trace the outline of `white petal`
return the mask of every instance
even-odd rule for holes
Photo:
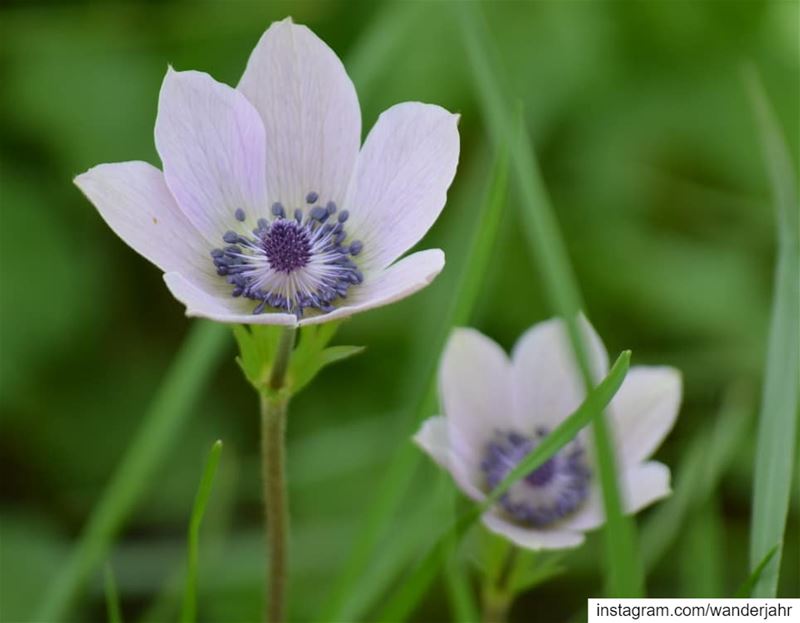
[[[513,364],[513,387],[516,416],[520,421],[531,422],[552,429],[573,412],[582,402],[586,395],[581,377],[572,350],[564,321],[560,319],[552,319],[536,325],[526,332],[515,345],[512,356]],[[579,319],[593,374],[598,381],[605,376],[608,368],[608,357],[601,340],[587,320],[581,315]]]
[[[290,209],[304,206],[306,193],[317,192],[323,202],[333,200],[341,207],[357,156],[361,138],[361,120],[358,100],[354,87],[341,62],[333,51],[309,29],[288,19],[270,25],[252,53],[238,87],[260,113],[266,133],[267,155],[266,172],[271,201],[281,201]]]
[[[444,255],[441,250],[433,249],[414,253],[374,276],[368,275],[362,284],[351,289],[346,300],[346,304],[326,314],[304,318],[300,321],[300,325],[318,324],[339,318],[348,317],[357,313],[388,304],[406,297],[427,286],[442,269],[444,265]]]
[[[447,191],[454,177],[459,156],[458,116],[438,106],[413,102],[394,105],[382,114],[368,136],[360,154],[346,205],[351,214],[348,231],[364,242],[363,260],[367,265],[381,267],[386,266],[419,241],[437,219],[446,202]]]
[[[617,447],[626,463],[635,464],[649,457],[657,448],[674,425],[681,401],[682,385],[680,371],[669,367],[648,367],[638,366],[630,369],[620,389],[612,401],[610,409],[612,415]]]
[[[136,251],[165,272],[178,271],[188,275],[214,274],[208,247],[200,234],[182,213],[166,185],[161,171],[147,163],[134,161],[98,165],[75,178],[74,182],[95,206],[102,217],[115,233]]]
[[[233,215],[241,208],[252,222],[267,212],[267,200],[265,180],[265,152],[264,129],[258,114],[244,96],[231,87],[217,82],[205,73],[193,71],[176,72],[169,68],[162,85],[155,134],[156,146],[163,162],[165,178],[180,207],[195,226],[204,233],[211,244],[221,246],[223,233],[238,224]]]
[[[548,550],[573,548],[583,543],[584,537],[582,533],[558,529],[551,529],[545,530],[521,527],[506,520],[494,512],[491,511],[483,515],[482,520],[485,526],[494,533],[507,538],[520,547],[532,550]]]
[[[462,455],[453,448],[445,416],[434,416],[426,420],[413,438],[414,442],[432,457],[436,463],[451,473],[454,479],[463,492],[476,501],[482,501],[485,497],[484,493],[480,490],[481,484],[478,471],[467,464]]]
[[[510,363],[502,348],[493,341],[476,330],[459,327],[453,331],[445,348],[439,368],[439,394],[442,407],[447,419],[451,439],[465,445],[474,457],[474,463],[479,465],[486,446],[496,431],[505,431],[513,427],[511,419],[510,380]]]
[[[667,466],[659,462],[651,461],[627,469],[622,475],[625,509],[626,513],[635,513],[654,502],[667,496],[671,493],[670,480],[670,472]]]
[[[657,462],[648,462],[627,468],[620,474],[623,499],[625,513],[632,515],[653,502],[670,494],[670,472],[666,466]],[[572,516],[560,522],[557,526],[562,529],[578,531],[587,531],[597,528],[605,522],[605,514],[599,481],[595,480],[590,490],[589,496],[581,509]]]
[[[252,309],[258,303],[248,299],[234,298],[213,286],[205,283],[199,284],[192,283],[179,273],[171,272],[164,275],[164,279],[168,287],[174,296],[186,306],[186,315],[202,317],[225,323],[262,324],[292,326],[297,324],[297,319],[293,314],[273,313],[251,314]]]

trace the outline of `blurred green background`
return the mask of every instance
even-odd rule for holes
[[[294,523],[293,611],[299,620],[311,620],[344,563],[389,459],[410,435],[408,409],[417,402],[439,353],[431,349],[450,299],[494,157],[453,13],[458,3],[330,1],[281,2],[11,3],[0,8],[1,317],[0,444],[2,543],[0,553],[0,620],[28,621],[124,452],[190,324],[153,267],[116,238],[70,180],[96,163],[140,159],[159,164],[152,138],[159,87],[167,66],[207,71],[219,80],[235,85],[252,48],[269,22],[289,15],[308,25],[344,59],[360,93],[365,132],[384,108],[403,100],[433,101],[461,114],[462,157],[447,207],[421,247],[439,246],[447,252],[448,267],[429,289],[398,304],[358,316],[342,328],[335,341],[369,346],[365,354],[326,370],[292,405],[289,427],[289,466]],[[727,395],[746,416],[720,483],[683,514],[647,582],[652,596],[730,596],[747,575],[755,416],[765,352],[775,247],[774,218],[755,129],[741,77],[742,62],[756,62],[798,162],[800,3],[751,1],[553,2],[487,2],[482,6],[514,92],[519,95],[593,323],[612,353],[631,347],[635,362],[676,365],[684,374],[685,400],[677,426],[657,456],[676,469],[713,424]],[[254,621],[260,614],[263,571],[259,477],[257,399],[236,367],[232,338],[177,443],[111,552],[127,621],[173,619],[189,511],[207,450],[217,437],[226,443],[203,535],[200,612],[204,621]],[[472,323],[508,348],[523,330],[550,314],[521,230],[513,184],[491,266]],[[424,551],[445,517],[440,494],[451,485],[425,459],[355,601],[366,619],[383,590]],[[569,571],[518,600],[511,620],[570,621],[603,586],[597,535],[565,559]],[[779,595],[800,595],[797,495],[790,510]],[[106,620],[100,573],[76,604],[71,620]],[[422,622],[449,618],[444,592],[433,590],[414,616]],[[640,527],[652,519],[650,510],[638,516]],[[461,554],[470,565],[470,543]]]

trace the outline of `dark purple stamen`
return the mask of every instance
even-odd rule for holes
[[[578,441],[574,441],[527,475],[500,498],[500,507],[513,518],[521,523],[537,527],[545,527],[573,513],[585,500],[588,495],[591,473],[585,463],[583,450]],[[533,450],[547,434],[547,429],[538,429],[533,437],[527,437],[515,432],[497,433],[488,445],[481,465],[489,490],[495,488],[521,460]]]
[[[307,233],[303,228],[292,221],[280,220],[273,224],[263,239],[263,248],[266,256],[272,268],[276,271],[288,274],[307,265],[310,258],[310,245]]]

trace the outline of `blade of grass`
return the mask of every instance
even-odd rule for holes
[[[200,528],[216,473],[223,444],[221,440],[217,440],[212,446],[208,456],[197,493],[195,498],[189,526],[188,543],[187,571],[181,617],[181,623],[193,623],[196,619],[197,591],[198,560],[199,554],[199,538]]]
[[[105,590],[107,613],[109,623],[122,623],[121,607],[120,606],[118,592],[113,570],[110,564],[107,564],[105,568],[105,584],[104,582]]]
[[[718,495],[713,495],[694,510],[685,528],[681,546],[678,555],[680,573],[678,575],[680,596],[688,598],[718,598],[724,596],[724,577],[725,529],[720,516]]]
[[[740,586],[735,595],[736,598],[752,598],[753,590],[767,566],[777,553],[781,545],[782,544],[775,544],[769,551],[763,559],[759,563],[744,583]]]
[[[491,508],[504,493],[516,482],[540,466],[571,441],[580,430],[594,421],[612,399],[623,382],[628,370],[630,361],[630,351],[625,351],[617,359],[606,378],[590,391],[582,405],[543,439],[541,443],[523,458],[481,504],[474,505],[447,529],[408,577],[389,598],[386,605],[374,619],[396,623],[406,619],[435,578],[445,559],[452,541],[458,540],[481,515]]]
[[[363,527],[340,576],[319,615],[320,620],[346,620],[352,618],[352,614],[344,611],[343,607],[359,578],[365,571],[381,537],[385,534],[419,463],[422,454],[410,443],[406,443],[398,450],[381,482],[376,499],[371,503]],[[468,246],[462,270],[455,288],[451,308],[443,318],[436,343],[426,351],[440,352],[452,326],[467,323],[477,299],[490,258],[506,199],[509,160],[507,149],[500,148],[490,177],[488,189],[480,211],[471,242]],[[428,380],[426,390],[417,404],[405,417],[407,424],[403,427],[410,434],[417,423],[436,410],[435,360],[424,367]]]
[[[445,557],[446,563],[444,574],[444,581],[453,620],[463,623],[479,623],[480,615],[473,591],[470,586],[468,576],[459,557],[458,550],[459,541],[455,539],[450,539]],[[450,486],[448,490],[449,505],[454,517],[457,516],[459,500],[456,490]]]
[[[778,247],[764,384],[758,425],[754,481],[754,492],[750,552],[751,570],[755,570],[777,542],[777,549],[764,568],[753,589],[753,597],[767,598],[776,597],[783,542],[792,484],[798,409],[798,376],[800,372],[800,235],[800,220],[795,171],[778,123],[755,69],[750,68],[746,75],[747,86],[755,114],[776,211]]]
[[[453,615],[453,620],[463,623],[478,623],[480,617],[467,576],[461,567],[461,563],[455,554],[455,544],[451,544],[451,551],[446,555],[447,561],[445,576],[445,583]]]
[[[237,499],[239,472],[238,459],[236,453],[228,453],[225,461],[220,463],[214,478],[215,482],[215,492],[214,503],[205,513],[203,521],[203,532],[204,536],[203,557],[205,567],[215,570],[224,553],[228,551],[229,543],[228,538]],[[166,579],[160,583],[158,592],[138,618],[138,623],[160,623],[179,619],[187,573],[187,560],[183,559],[174,564]],[[198,579],[199,591],[203,588],[202,573]]]
[[[512,138],[511,160],[522,199],[522,218],[531,251],[541,270],[549,300],[554,310],[566,323],[571,344],[587,391],[595,383],[578,322],[578,314],[583,308],[580,293],[539,169],[524,123],[517,123],[504,95],[503,72],[487,27],[478,11],[477,3],[457,4],[462,34],[475,81],[475,89],[491,134],[496,142],[501,144]],[[635,526],[632,519],[624,515],[615,467],[615,454],[605,417],[601,416],[593,424],[596,454],[606,516],[605,535],[606,553],[605,558],[609,594],[618,597],[637,597],[643,595],[644,585],[642,566],[637,554]]]
[[[229,345],[229,330],[225,326],[203,321],[196,321],[165,377],[136,435],[98,503],[93,510],[80,538],[69,558],[49,588],[35,617],[36,621],[52,621],[63,620],[72,601],[105,555],[128,515],[149,485],[157,469],[175,442],[194,405],[207,384],[208,379]]]

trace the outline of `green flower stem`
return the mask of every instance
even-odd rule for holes
[[[296,334],[296,328],[285,328],[282,333],[270,374],[267,387],[260,392],[262,444],[262,471],[264,490],[267,548],[269,564],[266,592],[268,600],[267,619],[268,623],[281,623],[286,620],[285,597],[288,580],[288,561],[289,513],[285,464],[285,442],[286,420],[289,397],[285,382]]]
[[[517,558],[517,547],[509,546],[507,550],[503,564],[499,566],[496,576],[487,575],[482,592],[482,623],[506,623],[507,616],[515,596],[512,580],[514,575]]]

